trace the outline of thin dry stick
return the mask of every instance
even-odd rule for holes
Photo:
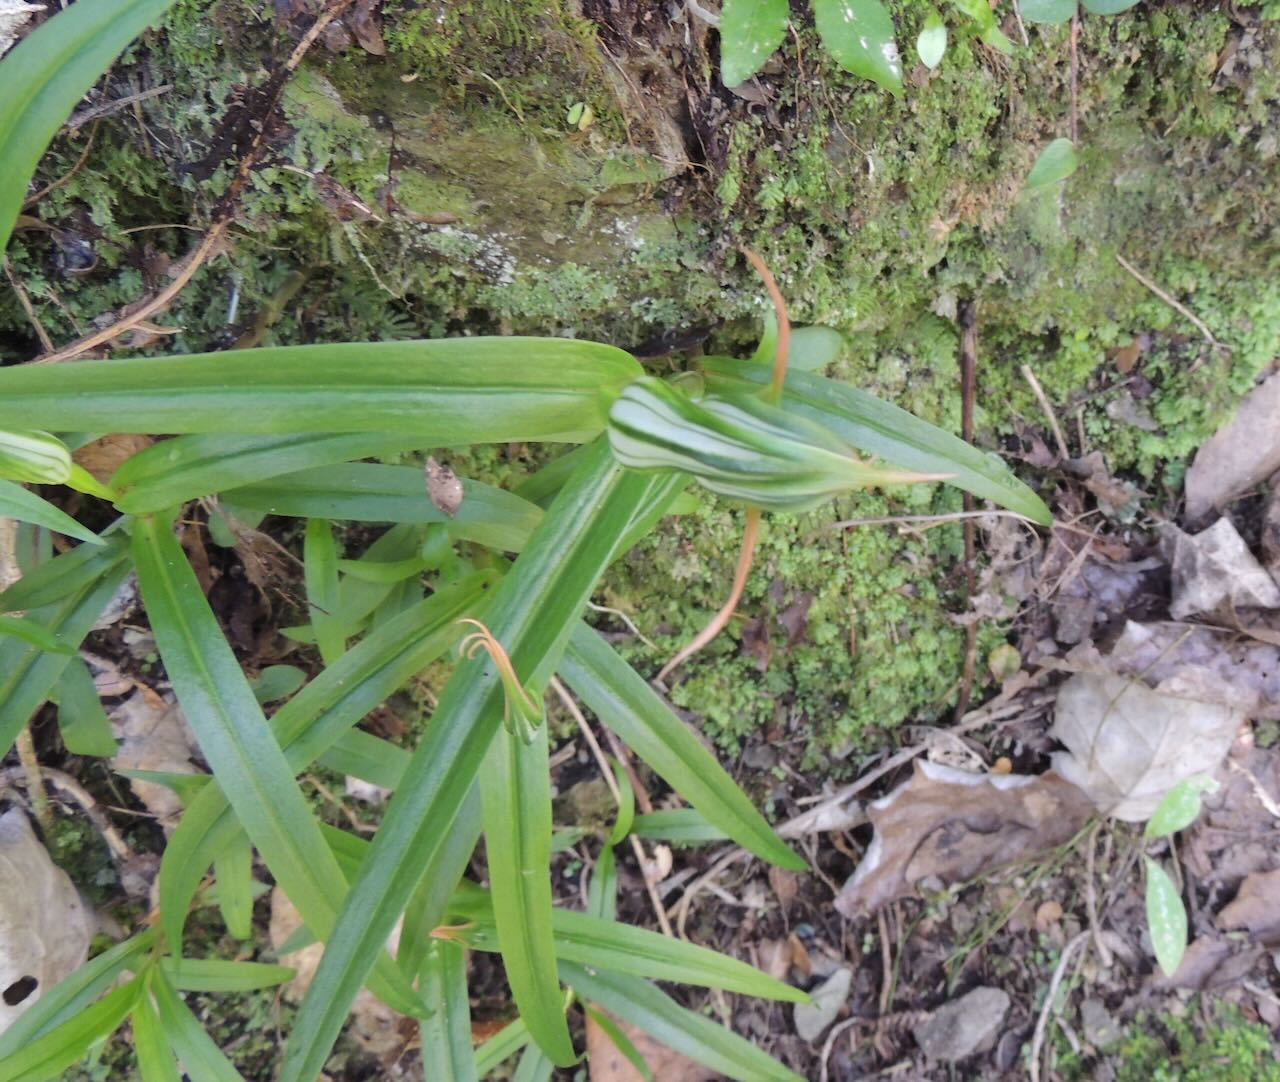
[[[66,130],[73,133],[88,122],[108,116],[120,110],[166,93],[173,89],[173,84],[164,84],[127,95],[85,110],[72,116],[65,125]]]
[[[52,811],[44,787],[42,770],[35,750],[29,722],[17,734],[15,744],[22,772],[25,778],[35,818],[44,831],[51,832],[54,826]]]
[[[1072,17],[1070,29],[1070,136],[1073,144],[1078,144],[1078,76],[1079,72],[1078,53],[1078,36],[1079,20],[1077,11]]]
[[[1116,254],[1117,263],[1153,294],[1180,314],[1195,326],[1206,340],[1216,349],[1229,350],[1227,346],[1217,340],[1204,322],[1169,294],[1140,272],[1128,261],[1123,256]]]
[[[1110,949],[1105,943],[1102,937],[1098,914],[1095,881],[1095,853],[1102,824],[1100,820],[1091,833],[1086,853],[1087,865],[1086,898],[1086,911],[1091,935],[1102,965],[1104,969],[1109,969],[1114,962]]]
[[[71,776],[59,770],[45,767],[41,769],[42,779],[47,781],[77,803],[103,838],[115,863],[120,864],[133,856],[132,850],[108,820],[97,800]],[[23,780],[30,787],[30,780],[20,768],[4,771],[5,780]]]
[[[1030,1053],[1029,1068],[1030,1082],[1040,1082],[1040,1060],[1049,1021],[1055,1009],[1056,996],[1071,958],[1076,949],[1086,942],[1089,936],[1088,931],[1082,931],[1070,940],[1063,949],[1052,977],[1043,1007],[1037,1020]]]
[[[584,715],[571,695],[557,677],[552,677],[550,684],[562,703],[574,718],[584,738],[591,749],[607,785],[616,803],[621,807],[622,796],[609,762]],[[670,937],[674,935],[667,913],[657,893],[656,886],[645,872],[652,864],[639,838],[629,833],[628,838],[639,866],[654,913],[664,934]]]
[[[1004,510],[993,509],[981,511],[969,511],[924,515],[882,516],[843,520],[821,526],[805,539],[810,540],[822,533],[834,530],[842,530],[871,525],[902,525],[925,524],[929,525],[973,519],[982,519],[993,516],[1014,518],[1033,526],[1033,521],[1020,513]]]
[[[90,130],[85,146],[76,162],[68,172],[56,180],[50,183],[26,199],[23,204],[23,210],[30,208],[51,192],[69,181],[85,164],[93,147],[98,128],[96,124]]]
[[[59,351],[37,358],[33,363],[54,363],[74,358],[107,343],[168,307],[207,259],[217,250],[234,219],[240,197],[250,181],[252,169],[266,143],[271,127],[269,120],[279,103],[286,82],[328,24],[350,4],[353,0],[333,0],[323,13],[319,15],[295,48],[281,70],[273,78],[272,97],[249,148],[239,163],[212,225],[196,247],[179,265],[170,284],[160,291],[129,306],[114,324],[81,338]]]
[[[837,1039],[852,1027],[866,1020],[855,1016],[844,1021],[833,1027],[823,1046],[820,1059],[820,1069],[819,1082],[828,1082],[829,1076],[828,1066],[830,1057]]]
[[[43,348],[47,351],[54,349],[54,345],[36,311],[27,292],[20,281],[14,273],[8,258],[3,257],[3,269],[13,291],[17,297]]]
[[[693,899],[722,872],[734,863],[751,856],[747,849],[735,848],[722,855],[711,868],[688,887],[676,905],[676,928],[680,937],[687,939],[686,926],[688,915]]]
[[[1061,428],[1051,405],[1032,369],[1029,365],[1025,364],[1021,366],[1022,374],[1030,386],[1040,405],[1049,423],[1055,439],[1060,457],[1065,460],[1070,458],[1066,442]]]
[[[960,356],[962,400],[962,439],[972,443],[974,422],[974,401],[976,390],[977,337],[976,302],[967,297],[959,306],[959,322],[962,329]],[[965,626],[966,644],[960,687],[954,714],[957,721],[964,716],[970,704],[976,661],[978,628],[976,621],[971,621]],[[965,603],[967,609],[976,591],[976,546],[973,519],[964,519],[963,540],[965,571]],[[966,490],[963,495],[963,509],[967,514],[974,511],[974,497]]]

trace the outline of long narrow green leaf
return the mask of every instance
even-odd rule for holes
[[[688,845],[729,840],[727,834],[710,823],[703,814],[694,808],[661,809],[636,816],[632,831],[637,837],[681,845]]]
[[[247,835],[237,834],[235,840],[226,846],[214,861],[216,896],[220,913],[230,935],[237,939],[248,940],[252,934],[253,881],[252,876],[253,851]]]
[[[555,1066],[553,1062],[535,1045],[530,1044],[524,1051],[515,1071],[512,1076],[512,1082],[549,1082]]]
[[[0,748],[7,750],[33,713],[52,693],[72,658],[64,654],[55,654],[12,638],[0,638]],[[29,617],[43,625],[68,646],[77,646],[89,632],[118,589],[127,574],[127,550],[112,546],[97,550],[98,556],[92,563],[96,576],[85,587],[57,603],[29,612]]]
[[[1046,525],[1052,522],[1052,515],[1039,497],[1015,477],[998,455],[984,453],[951,434],[860,389],[808,373],[798,372],[787,375],[784,402],[785,408],[826,427],[866,454],[878,456],[891,465],[924,473],[947,473],[951,484]],[[747,365],[725,358],[706,358],[703,362],[708,374],[708,388],[723,392],[768,384],[769,372],[760,365]]]
[[[339,588],[337,565],[337,549],[331,526],[326,519],[307,519],[304,538],[304,578],[311,621],[321,656],[326,665],[333,663],[345,650],[344,632],[338,618]]]
[[[529,1032],[521,1019],[516,1018],[474,1051],[476,1070],[481,1077],[485,1077],[502,1062],[526,1046],[529,1041]]]
[[[448,835],[501,721],[503,690],[488,659],[476,658],[462,663],[444,689],[431,723],[389,808],[298,1014],[281,1071],[280,1082],[311,1082],[321,1069],[377,948],[383,943],[420,879],[437,873]],[[549,509],[513,568],[498,586],[485,617],[487,626],[508,651],[519,678],[528,686],[543,686],[552,674],[576,619],[633,514],[667,483],[616,468],[604,440],[599,440]]]
[[[71,9],[63,11],[25,37],[0,64],[0,154],[0,253],[5,249],[39,159],[58,130],[82,98],[130,41],[163,15],[174,0],[83,0]]]
[[[463,613],[478,611],[493,576],[482,573],[438,594],[366,638],[305,687],[272,717],[271,726],[292,775],[302,770],[373,709],[405,684],[413,674],[449,649],[461,632],[455,622]],[[180,942],[188,907],[207,868],[241,829],[221,788],[211,784],[190,803],[162,856],[159,879],[159,901],[163,927],[170,942]]]
[[[600,1005],[619,1018],[646,1032],[661,1044],[740,1082],[804,1082],[801,1078],[749,1042],[705,1017],[680,1006],[648,981],[617,973],[599,972],[567,962],[560,965],[561,978],[582,997]]]
[[[398,787],[411,758],[411,753],[384,739],[359,729],[351,729],[341,735],[328,749],[318,756],[317,761],[331,769],[387,789],[394,789]]]
[[[71,657],[77,652],[62,642],[46,629],[31,619],[0,615],[0,637],[10,636],[47,652],[62,654]]]
[[[45,527],[56,532],[96,545],[103,543],[98,536],[43,499],[14,482],[0,479],[0,516]]]
[[[547,725],[543,723],[527,745],[521,735],[504,728],[490,746],[480,778],[484,829],[492,890],[492,906],[506,974],[517,1007],[538,1047],[559,1066],[570,1066],[576,1058],[566,1022],[556,970],[556,951],[551,928],[552,902],[550,867],[552,822]]]
[[[597,633],[581,623],[575,628],[560,669],[562,676],[592,711],[706,819],[762,859],[799,871],[808,865],[777,837],[765,820],[697,738],[633,669],[622,660]]]
[[[585,1009],[590,1022],[594,1023],[646,1082],[656,1082],[649,1066],[632,1041],[608,1015],[587,1003]]]
[[[154,929],[147,929],[87,962],[43,994],[0,1035],[0,1064],[7,1064],[11,1056],[80,1014],[105,990],[115,983],[120,973],[126,969],[138,970],[142,956],[153,947],[156,936]]]
[[[103,539],[99,545],[81,545],[24,571],[23,577],[0,594],[0,612],[27,611],[45,607],[61,601],[92,584],[102,576],[106,565],[103,561],[127,552],[129,539],[122,533],[116,532]]]
[[[451,536],[496,549],[514,551],[521,549],[542,515],[537,507],[503,490],[465,479],[463,502],[452,519],[443,513],[427,498],[422,471],[411,467],[355,463],[279,476],[268,481],[227,491],[224,497],[234,505],[271,514],[340,520],[410,524],[445,524]]]
[[[335,435],[293,434],[281,436],[245,436],[218,433],[184,436],[156,444],[130,457],[111,477],[111,487],[122,494],[115,502],[118,509],[129,514],[156,512],[180,505],[186,501],[285,474],[368,457],[376,457],[431,445],[430,437],[423,434],[389,436],[378,433]]]
[[[162,970],[152,974],[151,987],[160,1021],[166,1036],[192,1082],[244,1082],[243,1078],[215,1043],[166,979]]]
[[[722,989],[756,997],[794,1002],[808,1002],[807,994],[729,956],[681,940],[597,916],[556,907],[551,913],[550,928],[554,933],[554,951],[560,960],[636,976]],[[492,952],[498,945],[493,931],[497,896],[467,885],[456,893],[449,907],[451,916],[475,925],[465,933],[469,946]]]
[[[276,986],[293,978],[295,971],[287,966],[223,959],[196,959],[167,956],[161,960],[161,969],[176,990],[214,993],[241,992]]]
[[[112,1033],[131,1011],[140,993],[140,977],[113,990],[62,1022],[59,1026],[34,1039],[0,1061],[0,1082],[42,1082],[60,1077],[63,1071],[80,1060],[94,1043]]]
[[[105,757],[115,756],[118,748],[111,726],[92,678],[85,663],[77,657],[69,662],[57,683],[58,722],[64,745],[72,754]]]
[[[0,370],[0,426],[69,431],[278,434],[364,432],[426,436],[439,446],[518,441],[581,441],[602,432],[610,399],[642,371],[636,360],[616,347],[583,341],[542,338],[480,338],[279,347],[168,358],[122,359],[108,365],[78,361],[56,366],[14,366]]]
[[[150,994],[153,973],[149,973],[144,980],[144,987],[138,998],[131,1016],[134,1047],[138,1065],[141,1082],[181,1082],[177,1064]]]
[[[472,1046],[470,1008],[468,993],[465,950],[457,943],[441,940],[432,944],[422,968],[421,986],[425,1000],[435,1008],[434,1015],[419,1022],[421,1041],[423,1074],[432,1082],[479,1082]]]
[[[308,926],[322,939],[332,930],[347,881],[324,843],[316,821],[228,643],[223,636],[186,557],[167,523],[148,516],[134,522],[133,553],[141,592],[166,672],[220,787],[272,873],[299,910]],[[379,965],[375,986],[378,994],[403,1013],[418,1014],[422,1005],[387,957]],[[196,801],[214,790],[207,786]]]

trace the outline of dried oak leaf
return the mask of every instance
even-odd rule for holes
[[[1270,871],[1253,873],[1245,878],[1232,902],[1223,908],[1217,917],[1217,925],[1224,930],[1246,930],[1253,940],[1268,946],[1280,945],[1280,868]]]
[[[111,759],[111,766],[118,770],[144,770],[161,772],[195,774],[192,758],[197,746],[194,736],[180,708],[148,688],[138,685],[133,694],[109,711],[113,733],[120,742],[116,756]],[[174,791],[160,784],[140,779],[130,779],[130,787],[167,832],[175,828],[182,811],[182,801]]]
[[[1060,775],[1088,794],[1100,811],[1128,822],[1148,820],[1162,796],[1173,786],[1196,773],[1212,774],[1224,759],[1246,715],[1231,705],[1154,690],[1139,681],[1108,673],[1081,672],[1070,677],[1059,690],[1052,733],[1068,750],[1053,755],[1053,765]]]
[[[1231,521],[1222,517],[1209,528],[1195,535],[1190,535],[1170,525],[1162,534],[1162,542],[1170,558],[1172,581],[1171,615],[1177,620],[1193,615],[1223,613],[1228,616],[1241,608],[1280,608],[1280,588],[1253,555]]]
[[[1094,811],[1088,796],[1052,771],[1040,776],[981,775],[916,761],[911,779],[868,807],[867,814],[875,828],[874,840],[834,904],[841,913],[850,918],[867,914],[896,899],[910,895],[923,880],[939,885],[969,880],[978,875],[1056,847],[1072,837]]]
[[[1215,508],[1221,508],[1268,477],[1280,467],[1280,374],[1272,376],[1244,397],[1234,417],[1201,446],[1186,474],[1185,485],[1187,517],[1191,520],[1199,519]]]

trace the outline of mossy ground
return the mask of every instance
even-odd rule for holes
[[[593,21],[562,5],[476,1],[386,5],[386,57],[317,51],[287,93],[285,119],[247,197],[229,249],[201,270],[161,323],[181,329],[146,349],[221,349],[249,331],[259,344],[505,331],[590,336],[627,346],[704,327],[721,353],[750,345],[763,304],[736,246],[755,246],[779,276],[796,320],[834,325],[849,341],[835,371],[954,431],[960,425],[955,302],[973,297],[979,310],[978,425],[987,444],[1043,419],[1018,367],[1029,363],[1074,432],[1152,489],[1176,487],[1186,456],[1275,353],[1280,329],[1279,170],[1274,132],[1280,106],[1275,23],[1184,4],[1145,4],[1117,18],[1084,17],[1078,44],[1081,169],[1062,186],[1027,194],[1020,184],[1042,145],[1069,130],[1070,62],[1066,28],[1029,27],[1030,44],[1008,59],[976,42],[960,23],[938,72],[908,65],[907,90],[897,99],[836,69],[800,13],[761,103],[741,102],[714,85],[714,52],[698,54],[679,25],[634,41],[632,51],[692,103],[666,126],[684,131],[689,163],[673,161],[619,90]],[[687,666],[673,693],[725,747],[754,736],[794,741],[809,761],[854,748],[881,729],[941,714],[955,697],[964,651],[958,529],[909,536],[881,527],[823,533],[832,518],[957,509],[954,493],[931,489],[853,498],[818,515],[769,521],[742,609],[778,640],[765,670],[740,644],[740,627]],[[227,182],[229,162],[208,159],[228,104],[292,44],[265,10],[234,0],[207,5],[181,0],[163,31],[149,35],[109,85],[114,96],[171,80],[175,88],[105,122],[83,167],[29,212],[54,229],[19,233],[9,256],[52,340],[64,341],[162,281]],[[661,649],[631,643],[632,657],[652,664],[696,630],[727,589],[740,524],[738,513],[710,499],[645,542],[604,587],[605,600],[628,612]],[[15,297],[0,296],[0,351],[25,357],[39,345]],[[1118,266],[1119,253],[1201,317],[1227,349],[1213,350],[1187,321]],[[787,646],[776,615],[805,592],[813,595],[804,636]],[[83,135],[56,143],[42,170],[46,182],[69,171],[84,147]],[[1124,379],[1107,361],[1107,352],[1145,335],[1138,381]],[[891,6],[905,53],[928,8],[913,0]],[[359,220],[311,175],[319,172],[349,191],[382,219]],[[567,120],[575,103],[590,104],[596,119],[584,132]],[[694,104],[718,105],[714,131]],[[407,214],[387,210],[387,189]]]

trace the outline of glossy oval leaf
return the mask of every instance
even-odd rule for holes
[[[370,963],[419,883],[436,877],[452,830],[502,718],[502,687],[486,657],[462,662],[443,691],[431,722],[391,803],[349,895],[347,905],[296,1017],[279,1082],[310,1082],[323,1067]],[[600,573],[610,562],[634,515],[653,502],[654,493],[672,491],[668,481],[623,471],[614,464],[606,442],[598,439],[582,459],[576,472],[554,501],[511,570],[497,586],[484,622],[507,650],[517,673],[528,685],[541,686],[549,679]]]
[[[1203,794],[1215,792],[1219,787],[1217,781],[1206,775],[1195,775],[1173,786],[1159,801],[1144,831],[1144,838],[1149,840],[1182,831],[1196,819],[1200,812]]]
[[[14,482],[0,478],[0,516],[45,527],[53,531],[96,545],[103,543],[99,537],[51,504]]]
[[[879,0],[811,0],[818,32],[825,46],[845,70],[875,82],[884,88],[896,93],[901,90],[902,72],[892,19]]]
[[[603,430],[610,401],[624,385],[643,373],[638,362],[619,348],[591,342],[543,338],[479,337],[438,340],[278,347],[177,357],[120,359],[108,365],[77,360],[56,366],[16,366],[0,369],[0,425],[67,431],[276,434],[360,432],[422,436],[441,446],[532,440],[579,442]]]
[[[786,846],[702,743],[635,671],[593,630],[580,623],[574,630],[560,670],[562,677],[598,718],[686,800],[714,824],[740,844],[766,861],[796,870],[807,868],[806,862]]]
[[[1172,976],[1178,968],[1186,949],[1188,925],[1186,912],[1176,886],[1161,866],[1150,858],[1144,857],[1146,872],[1146,907],[1148,926],[1156,959],[1165,975]]]
[[[1054,140],[1045,147],[1034,164],[1025,181],[1025,188],[1029,190],[1046,187],[1066,179],[1074,173],[1078,165],[1078,161],[1074,145],[1070,139],[1063,137]]]
[[[916,47],[919,58],[930,69],[936,69],[945,54],[947,43],[947,29],[937,12],[930,12],[917,38]]]
[[[784,407],[830,429],[861,452],[881,458],[889,464],[924,473],[951,474],[947,482],[1047,526],[1053,517],[1043,501],[1027,486],[1016,478],[998,455],[982,452],[954,435],[860,389],[826,378],[805,373],[790,373],[786,381]],[[704,358],[709,388],[737,389],[767,384],[769,376],[763,369],[724,358]]]
[[[174,0],[83,0],[56,15],[27,35],[0,62],[0,165],[0,254],[4,251],[38,163],[47,146],[71,112],[129,42],[163,15]]]
[[[744,82],[758,71],[782,42],[790,14],[788,0],[724,0],[721,6],[720,23],[721,75],[724,86],[733,87]]]
[[[1020,13],[1025,20],[1038,23],[1053,24],[1068,22],[1077,11],[1077,0],[1021,0],[1019,7]]]

